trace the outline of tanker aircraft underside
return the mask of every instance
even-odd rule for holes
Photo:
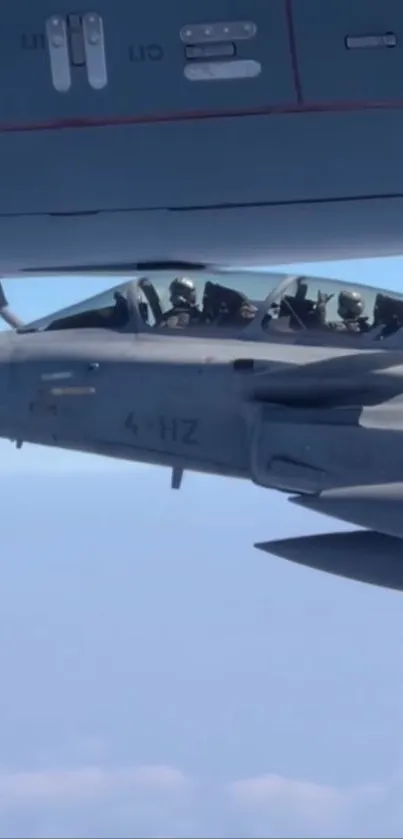
[[[138,271],[144,264],[208,266],[267,265],[402,253],[403,183],[401,140],[403,132],[403,0],[167,0],[96,0],[89,6],[65,0],[16,0],[3,4],[0,13],[0,51],[4,82],[0,94],[0,273],[4,276],[42,272],[105,270]]]

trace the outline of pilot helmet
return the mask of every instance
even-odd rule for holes
[[[195,286],[192,280],[185,277],[177,278],[172,281],[169,288],[170,294],[170,301],[173,306],[180,306],[185,304],[195,306],[197,301],[197,296]]]
[[[364,304],[360,292],[349,290],[347,291],[340,291],[338,298],[338,313],[341,319],[347,321],[356,319],[362,316],[364,311]]]

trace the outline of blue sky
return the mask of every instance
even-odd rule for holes
[[[237,481],[186,475],[181,492],[171,492],[169,471],[25,446],[20,452],[4,442],[0,446],[1,519],[0,593],[0,836],[65,837],[266,837],[401,836],[403,832],[403,615],[401,595],[315,572],[256,551],[252,543],[293,534],[334,530],[334,523],[289,506],[286,498]],[[28,320],[107,287],[108,280],[5,280],[5,287],[12,307]],[[403,289],[403,259],[291,267],[300,271]]]

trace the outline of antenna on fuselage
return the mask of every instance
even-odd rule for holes
[[[172,468],[171,479],[171,489],[180,490],[182,482],[184,473],[184,469],[180,467],[175,466]]]

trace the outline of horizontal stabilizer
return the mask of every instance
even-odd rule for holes
[[[268,553],[311,568],[358,581],[393,589],[403,591],[403,544],[399,539],[376,532],[364,531],[342,532],[307,536],[256,544],[255,547]]]
[[[403,483],[398,483],[356,486],[324,491],[317,495],[308,495],[291,497],[290,501],[299,506],[351,524],[403,539]]]

